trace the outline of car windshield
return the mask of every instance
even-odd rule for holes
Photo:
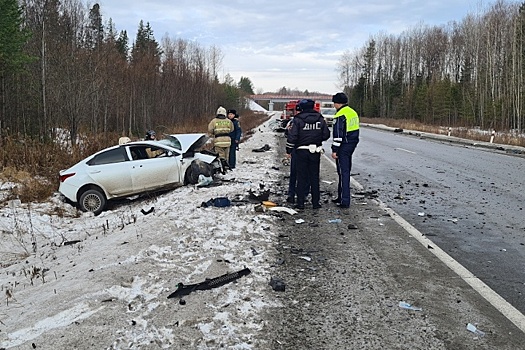
[[[336,109],[334,108],[321,108],[321,114],[326,115],[335,115],[336,111]]]
[[[169,135],[167,138],[159,140],[158,142],[169,146],[179,150],[182,150],[182,146],[180,142],[176,137]]]

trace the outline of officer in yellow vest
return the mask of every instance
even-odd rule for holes
[[[214,149],[216,153],[228,163],[229,159],[229,152],[231,144],[231,140],[230,133],[234,130],[234,126],[231,120],[226,117],[227,113],[224,107],[220,106],[217,110],[215,118],[209,123],[208,128],[208,133],[214,137]]]
[[[339,178],[338,187],[338,198],[331,200],[341,208],[350,208],[350,175],[352,163],[352,156],[359,141],[359,118],[357,112],[348,106],[348,98],[344,93],[340,92],[332,96],[332,101],[337,111],[334,117],[332,151],[332,158],[336,160],[337,173]]]

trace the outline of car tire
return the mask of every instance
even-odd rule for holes
[[[100,214],[105,208],[107,200],[104,194],[101,190],[97,189],[90,189],[82,193],[80,197],[79,204],[80,209],[85,212],[92,212],[96,215]]]
[[[184,185],[191,184],[197,184],[199,181],[199,175],[203,175],[209,177],[213,175],[213,169],[212,165],[206,163],[201,160],[195,159],[186,170],[184,178]]]

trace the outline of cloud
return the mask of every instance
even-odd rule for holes
[[[421,23],[429,25],[444,25],[453,20],[459,21],[475,9],[471,2],[443,1],[422,1],[410,0],[394,2],[385,0],[365,1],[352,1],[328,0],[321,3],[311,0],[298,1],[252,0],[214,1],[209,0],[193,1],[184,0],[174,3],[163,0],[138,1],[134,0],[122,1],[100,1],[101,8],[106,19],[112,18],[118,30],[127,30],[129,39],[134,41],[139,21],[149,22],[159,43],[162,37],[166,36],[194,41],[205,47],[215,46],[220,48],[224,55],[224,74],[230,74],[236,81],[242,76],[249,77],[257,88],[274,91],[284,86],[304,90],[332,93],[338,90],[337,83],[336,65],[343,52],[363,47],[371,36],[381,33],[397,35]]]

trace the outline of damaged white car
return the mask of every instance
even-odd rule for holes
[[[97,215],[105,209],[108,200],[176,187],[187,184],[197,184],[200,175],[210,177],[219,172],[224,173],[223,165],[218,155],[206,150],[199,151],[208,141],[206,134],[181,134],[179,135],[168,135],[166,139],[158,141],[137,141],[107,148],[96,153],[79,162],[70,168],[60,171],[59,176],[60,180],[59,191],[68,201],[77,206],[83,211],[93,212]]]

